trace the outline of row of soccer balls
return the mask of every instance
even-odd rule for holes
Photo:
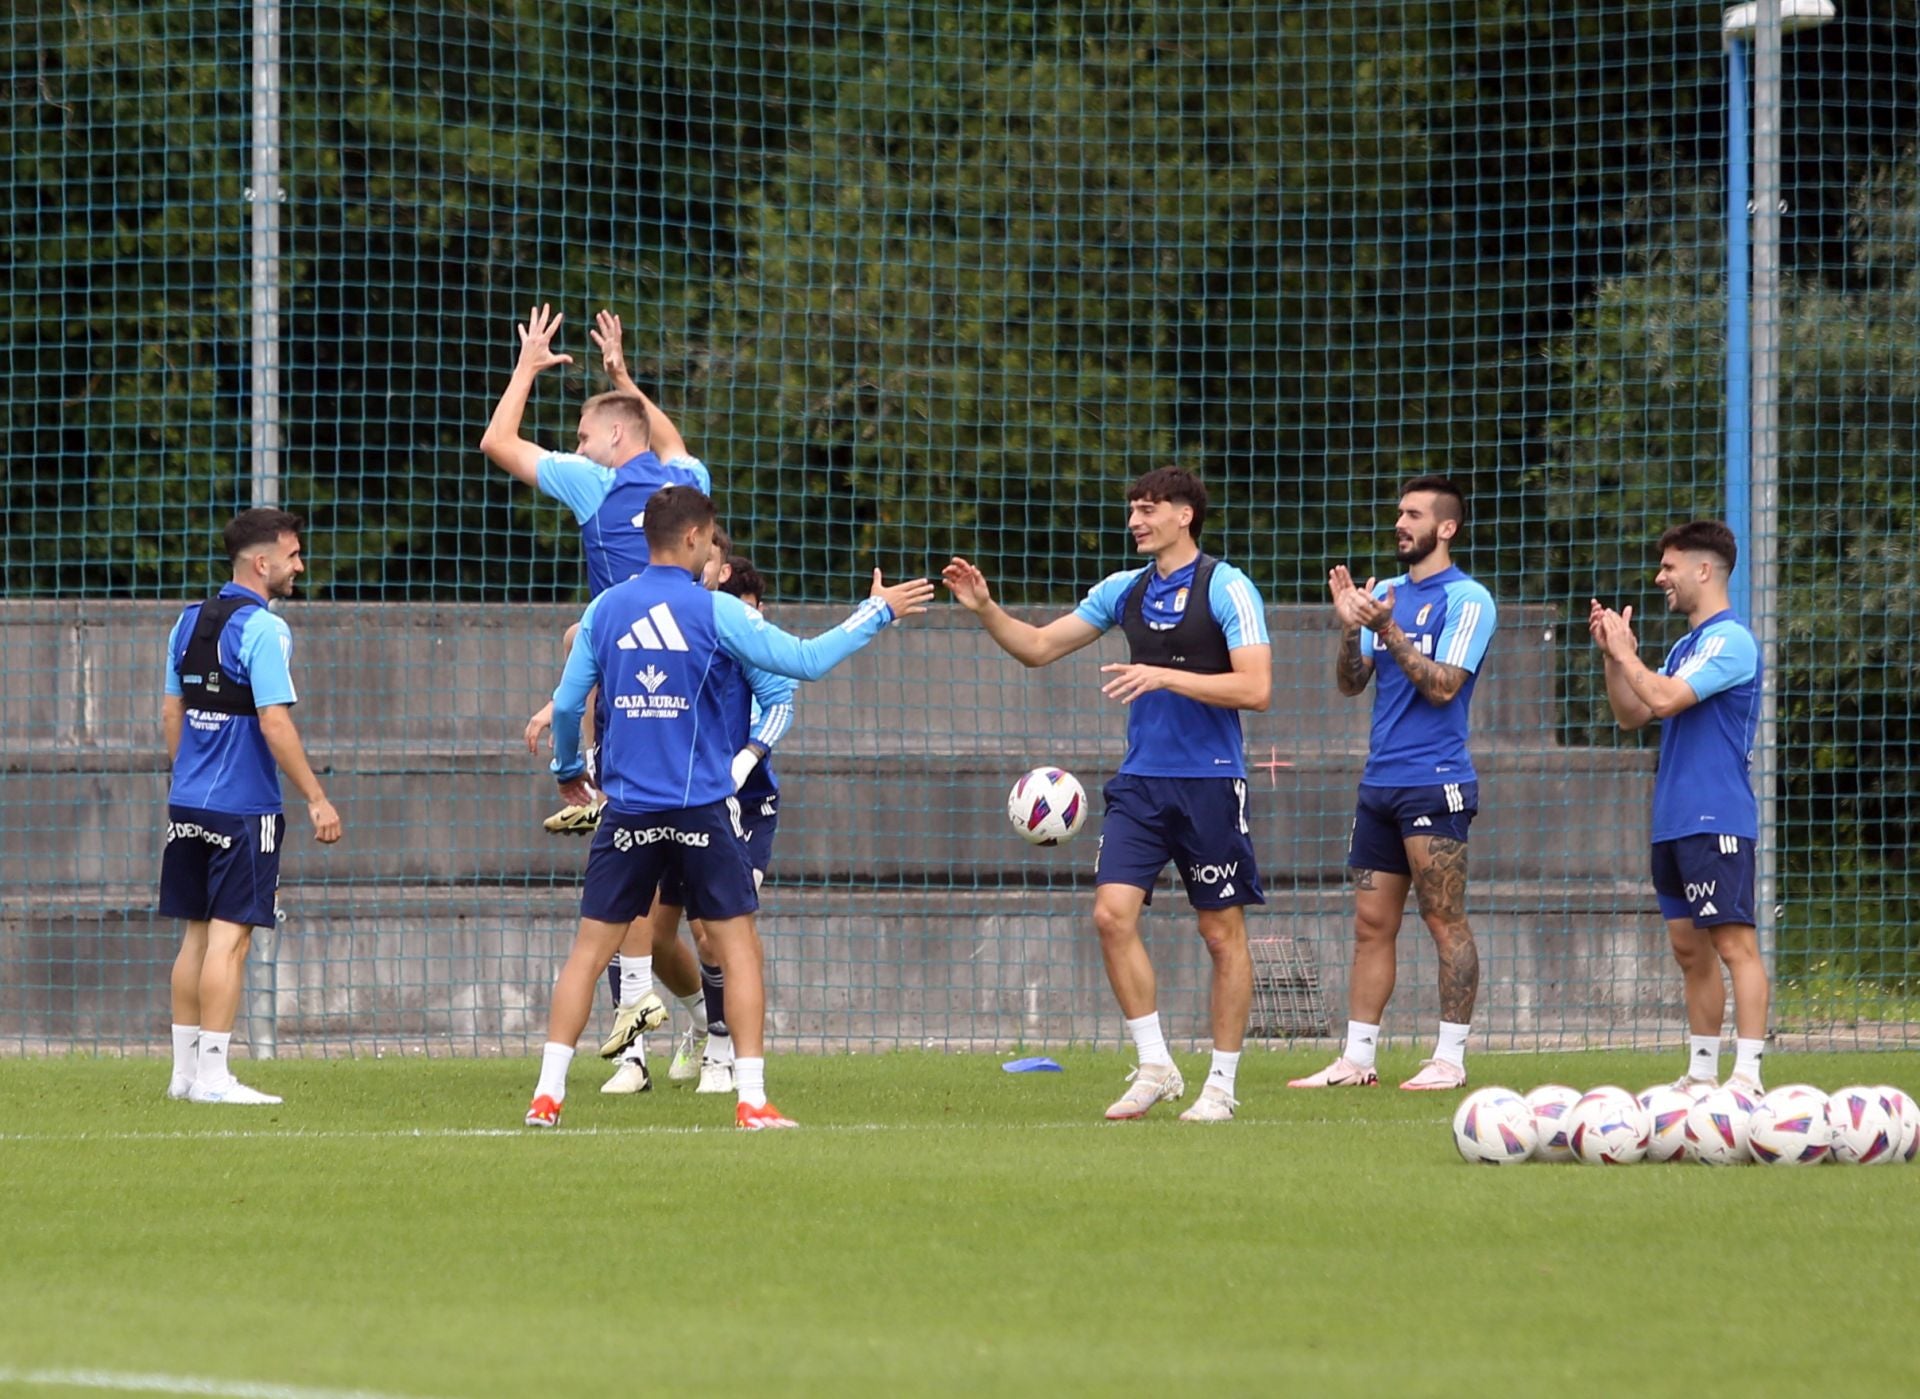
[[[1886,1086],[1849,1086],[1829,1095],[1804,1083],[1784,1086],[1757,1097],[1739,1085],[1656,1085],[1637,1096],[1612,1085],[1584,1093],[1559,1085],[1544,1085],[1523,1096],[1503,1086],[1478,1089],[1460,1104],[1452,1123],[1455,1146],[1468,1163],[1504,1165],[1530,1160],[1608,1165],[1653,1161],[1693,1161],[1711,1165],[1762,1164],[1799,1166],[1831,1161],[1849,1164],[1884,1164],[1912,1161],[1920,1149],[1920,1106],[1902,1090]]]

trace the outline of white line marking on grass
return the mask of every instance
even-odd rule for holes
[[[261,1130],[83,1132],[71,1133],[0,1133],[0,1143],[331,1140],[450,1140],[483,1139],[565,1140],[574,1138],[719,1135],[734,1137],[745,1135],[732,1125],[652,1124],[628,1126],[597,1126],[543,1130],[520,1127],[490,1128]],[[1125,1131],[1137,1125],[1094,1119],[1032,1123],[993,1121],[904,1124],[875,1123],[803,1125],[806,1134],[949,1133],[1085,1130]],[[1450,1118],[1374,1121],[1352,1118],[1242,1120],[1234,1125],[1237,1131],[1315,1127],[1362,1129],[1432,1128]]]
[[[0,1384],[24,1384],[92,1390],[180,1395],[213,1396],[217,1399],[403,1399],[399,1396],[361,1389],[347,1390],[308,1387],[268,1382],[222,1380],[208,1377],[93,1370],[55,1369],[22,1369],[0,1366]]]

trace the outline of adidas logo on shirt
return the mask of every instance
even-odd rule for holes
[[[644,617],[635,620],[627,634],[620,637],[616,644],[619,649],[628,650],[642,649],[687,652],[690,648],[673,617],[667,604],[663,602],[653,606]]]
[[[1417,818],[1413,824],[1416,828],[1423,827],[1431,827],[1433,823],[1430,818],[1423,815]]]

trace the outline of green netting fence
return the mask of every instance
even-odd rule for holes
[[[1611,727],[1583,620],[1590,595],[1636,606],[1648,651],[1680,633],[1651,584],[1653,538],[1671,521],[1726,510],[1727,196],[1734,117],[1778,123],[1778,206],[1755,211],[1780,273],[1761,309],[1779,364],[1753,387],[1779,428],[1753,464],[1771,570],[1752,605],[1774,642],[1777,728],[1757,763],[1775,798],[1766,938],[1779,980],[1776,1030],[1814,1043],[1913,1044],[1920,1036],[1920,917],[1907,870],[1914,813],[1920,394],[1920,17],[1914,0],[1844,0],[1833,23],[1779,40],[1779,91],[1733,87],[1718,5],[1658,3],[1030,3],[521,0],[212,3],[21,0],[0,23],[0,287],[6,301],[0,567],[0,1051],[158,1046],[175,931],[153,915],[165,789],[157,690],[166,627],[216,579],[217,529],[238,507],[274,498],[308,516],[311,571],[292,605],[301,725],[349,828],[335,850],[293,841],[279,929],[260,940],[244,1028],[260,1050],[515,1052],[539,1038],[585,852],[540,830],[552,789],[517,734],[558,674],[560,630],[586,596],[571,519],[476,451],[531,303],[564,309],[573,370],[541,381],[527,431],[562,448],[598,375],[585,329],[602,306],[623,315],[633,369],[713,470],[724,520],[772,581],[772,615],[797,629],[826,624],[874,566],[916,574],[967,553],[1012,601],[1047,616],[1130,559],[1123,486],[1150,465],[1191,464],[1216,496],[1208,546],[1251,572],[1271,608],[1276,702],[1248,725],[1256,831],[1270,902],[1251,922],[1263,976],[1255,1030],[1278,1041],[1318,1036],[1343,1020],[1349,912],[1342,860],[1367,706],[1334,694],[1327,566],[1388,573],[1398,482],[1443,470],[1473,497],[1465,563],[1503,610],[1475,713],[1483,789],[1470,904],[1483,945],[1482,1041],[1517,1046],[1670,1040],[1684,1022],[1644,870],[1652,752]],[[792,1046],[998,1045],[1117,1037],[1088,920],[1093,841],[1032,853],[1004,829],[1004,789],[1027,766],[1061,762],[1095,788],[1119,762],[1122,714],[1098,695],[1099,650],[1029,675],[948,607],[804,692],[778,763],[789,793],[765,912],[776,1041]],[[1204,1036],[1204,955],[1171,884],[1148,926],[1172,1032]],[[1434,1013],[1431,948],[1409,917],[1390,1033],[1425,1035]]]

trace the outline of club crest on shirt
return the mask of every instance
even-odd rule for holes
[[[1170,609],[1177,613],[1183,613],[1188,601],[1189,591],[1188,587],[1182,587],[1175,592]]]
[[[1433,604],[1429,603],[1422,606],[1415,618],[1415,626],[1420,627],[1425,625],[1432,610]]]

